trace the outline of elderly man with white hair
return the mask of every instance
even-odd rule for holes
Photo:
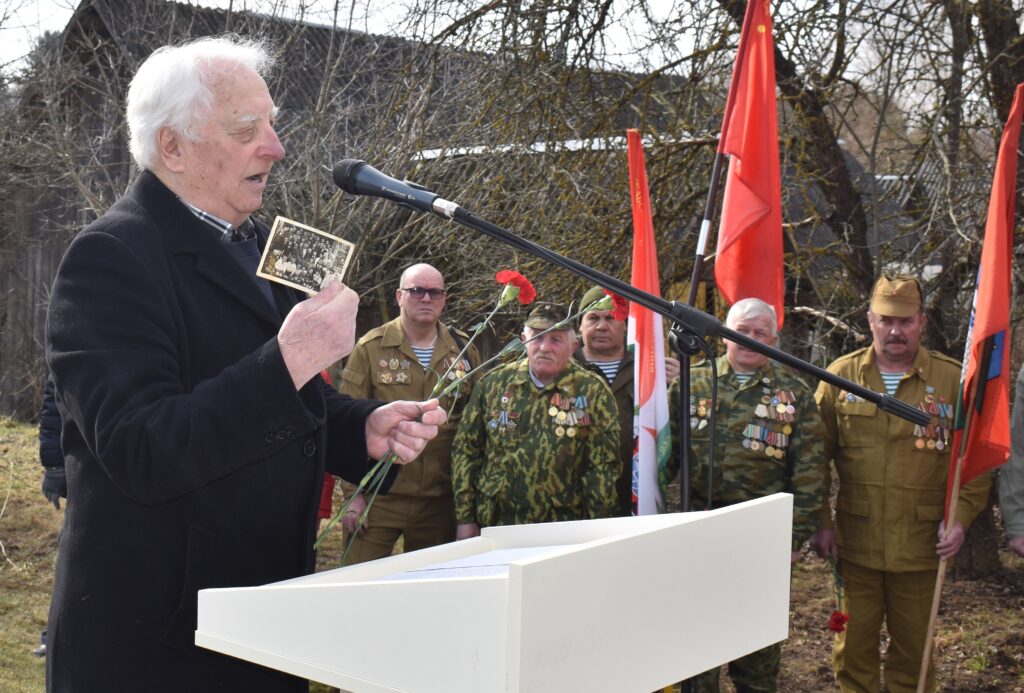
[[[63,423],[62,439],[69,494],[48,628],[47,687],[49,691],[301,691],[308,682],[195,647],[198,591],[203,588],[263,584],[312,572],[319,495],[325,470],[358,481],[374,459],[392,450],[404,461],[416,457],[446,418],[435,402],[374,402],[343,397],[324,384],[318,373],[353,349],[358,296],[335,279],[313,298],[255,277],[255,267],[269,228],[251,216],[260,208],[272,166],[286,154],[274,130],[276,108],[263,77],[274,62],[263,46],[236,38],[212,38],[157,50],[140,67],[129,88],[127,114],[133,157],[142,172],[125,196],[72,242],[57,273],[48,314],[47,353]]]
[[[793,525],[791,561],[797,561],[801,545],[817,528],[817,515],[823,499],[825,464],[822,438],[823,428],[811,387],[761,353],[725,339],[725,355],[717,359],[717,400],[712,400],[713,371],[710,363],[700,364],[693,370],[689,411],[691,442],[690,458],[693,504],[696,509],[707,507],[707,458],[713,414],[716,436],[713,460],[712,507],[721,507],[781,492],[793,493]],[[729,663],[728,672],[738,692],[775,691],[781,657],[780,642]],[[778,338],[775,308],[760,299],[748,298],[737,301],[727,314],[726,325],[733,330],[767,346],[777,346]],[[717,668],[695,678],[691,690],[702,693],[719,690],[719,672]],[[678,454],[678,383],[673,384],[669,397],[672,410],[674,452]],[[675,454],[666,471],[666,482],[679,470]]]

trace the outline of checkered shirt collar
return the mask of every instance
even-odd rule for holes
[[[248,218],[237,227],[183,200],[183,204],[199,219],[220,233],[221,240],[226,243],[248,240],[255,237],[255,230],[252,221]]]

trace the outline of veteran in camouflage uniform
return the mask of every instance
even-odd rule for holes
[[[472,345],[467,354],[459,357],[469,338],[466,334],[446,326],[439,320],[447,299],[443,276],[436,268],[426,264],[416,264],[403,271],[396,294],[400,312],[399,317],[370,331],[360,339],[347,361],[342,377],[341,392],[356,398],[389,401],[413,398],[417,401],[428,399],[439,378],[453,379],[463,375],[481,360]],[[401,468],[388,494],[377,497],[361,530],[356,534],[358,519],[367,504],[361,494],[355,498],[342,521],[347,541],[354,542],[347,562],[353,564],[390,556],[399,537],[404,537],[404,550],[409,551],[434,546],[455,539],[455,527],[451,486],[451,447],[462,409],[472,389],[471,379],[466,379],[457,392],[442,399],[441,406],[449,412],[448,421],[418,458]],[[342,484],[347,495],[354,492],[354,486]]]
[[[616,402],[620,429],[619,442],[620,475],[617,483],[618,505],[617,515],[631,516],[634,508],[632,482],[634,439],[634,356],[632,347],[626,346],[627,321],[614,318],[614,310],[591,309],[584,312],[580,319],[580,346],[574,355],[576,360],[602,375],[609,384]],[[584,294],[580,303],[581,309],[593,305],[605,296],[605,290],[595,285]],[[679,374],[679,362],[675,358],[665,357],[666,382],[672,382]]]
[[[532,310],[523,328],[524,341],[553,326],[557,328],[527,343],[527,358],[498,368],[485,375],[476,386],[467,405],[453,447],[453,480],[458,539],[479,535],[480,527],[610,517],[616,512],[616,486],[620,465],[617,456],[619,429],[614,398],[603,379],[570,359],[577,341],[563,305],[541,303]]]
[[[918,346],[928,317],[922,311],[922,294],[918,280],[908,277],[880,278],[874,286],[867,316],[873,339],[870,346],[839,358],[827,368],[830,372],[920,407],[933,415],[929,426],[920,426],[877,409],[876,405],[822,381],[815,392],[825,426],[825,456],[834,463],[839,483],[834,524],[827,502],[821,510],[820,528],[811,541],[819,555],[836,557],[844,587],[844,609],[850,616],[845,632],[836,635],[832,661],[842,691],[881,690],[879,641],[884,620],[890,637],[885,662],[885,683],[890,692],[916,691],[939,558],[953,559],[964,541],[965,530],[986,502],[991,476],[983,473],[962,488],[953,528],[947,536],[942,526],[955,404],[959,386],[960,362]],[[934,690],[934,670],[927,673],[927,690]]]
[[[726,355],[717,359],[718,397],[715,411],[716,441],[712,507],[721,507],[781,492],[793,493],[792,562],[799,560],[799,548],[817,528],[817,516],[823,497],[825,465],[822,440],[822,425],[811,387],[759,353],[725,339]],[[690,459],[693,502],[695,509],[707,507],[707,461],[711,415],[712,370],[706,362],[692,371],[690,407],[691,450]],[[776,691],[782,643],[776,643],[729,663],[728,672],[738,692]],[[727,314],[726,326],[768,346],[776,346],[778,339],[775,308],[759,299],[750,298],[737,301]],[[678,383],[674,383],[669,397],[672,415],[674,453],[663,475],[663,486],[678,473]],[[719,691],[719,667],[692,679],[692,692]]]

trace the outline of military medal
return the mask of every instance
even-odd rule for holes
[[[383,369],[388,367],[388,360],[381,358],[378,363],[379,367]]]
[[[397,358],[392,358],[389,362],[389,366],[390,370],[398,370],[399,368],[399,362]]]
[[[555,391],[550,397],[550,405],[547,411],[552,418],[555,425],[555,436],[572,438],[578,435],[582,437],[587,433],[585,427],[590,424],[590,418],[586,411],[588,403],[586,396],[581,395],[573,396]]]

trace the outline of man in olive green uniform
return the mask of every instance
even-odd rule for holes
[[[617,452],[619,430],[614,400],[606,382],[571,359],[577,341],[564,306],[542,302],[531,311],[522,334],[528,357],[488,372],[475,387],[460,424],[452,451],[452,471],[458,539],[479,535],[480,527],[611,517],[616,511],[615,485],[620,469]],[[533,338],[554,325],[554,330]]]
[[[416,400],[427,399],[440,378],[453,379],[464,374],[481,361],[474,347],[460,357],[468,338],[465,334],[447,327],[439,320],[446,298],[444,279],[438,270],[426,263],[410,266],[402,275],[395,295],[400,311],[399,317],[370,331],[361,338],[349,357],[342,375],[341,392],[353,397],[390,401],[407,399],[415,395]],[[451,478],[451,446],[461,411],[473,386],[468,378],[454,396],[446,396],[440,403],[449,413],[449,419],[419,457],[402,467],[387,496],[377,496],[362,528],[357,531],[358,520],[367,505],[361,494],[355,498],[342,521],[347,541],[354,542],[347,561],[352,564],[390,556],[400,535],[404,537],[404,550],[410,551],[452,541],[455,535]],[[346,493],[354,493],[354,487],[346,486]]]
[[[580,320],[581,345],[574,355],[577,360],[603,376],[609,384],[616,402],[620,429],[619,442],[619,459],[622,466],[617,484],[618,506],[617,515],[628,516],[632,514],[634,506],[632,492],[634,437],[634,357],[632,348],[627,348],[625,339],[627,328],[626,320],[614,318],[615,311],[594,309],[585,311]],[[596,285],[585,293],[580,304],[581,308],[593,305],[605,296],[605,291]],[[679,362],[675,358],[665,357],[666,382],[672,382],[679,373]]]
[[[817,515],[823,501],[825,464],[822,440],[822,425],[811,388],[766,356],[725,339],[726,355],[717,359],[718,398],[715,407],[714,477],[712,507],[721,507],[785,491],[793,495],[792,563],[799,559],[799,548],[817,528]],[[707,362],[692,370],[689,420],[691,439],[690,466],[694,508],[707,508],[707,460],[712,409],[712,369]],[[777,643],[728,663],[729,674],[738,692],[776,691],[782,644]],[[775,308],[758,298],[737,300],[727,315],[726,326],[767,346],[776,346],[778,338]],[[674,452],[663,475],[663,486],[678,473],[678,382],[669,393]],[[719,690],[719,667],[693,678],[691,690],[695,693]]]
[[[953,420],[961,369],[957,361],[918,346],[926,322],[920,286],[916,279],[881,277],[874,286],[867,316],[873,339],[870,346],[840,357],[827,370],[876,391],[885,391],[932,414],[930,425],[920,426],[878,410],[877,406],[839,388],[821,381],[815,394],[825,426],[825,456],[834,462],[839,484],[834,525],[827,502],[822,507],[819,530],[811,540],[819,555],[837,558],[849,622],[834,642],[833,665],[842,691],[880,691],[879,633],[884,620],[890,637],[885,666],[885,684],[894,693],[916,690],[939,559],[953,559],[963,542],[966,528],[984,505],[990,482],[989,474],[979,476],[961,490],[954,526],[948,535],[940,525],[943,519]],[[927,690],[934,690],[934,670],[928,670]]]

